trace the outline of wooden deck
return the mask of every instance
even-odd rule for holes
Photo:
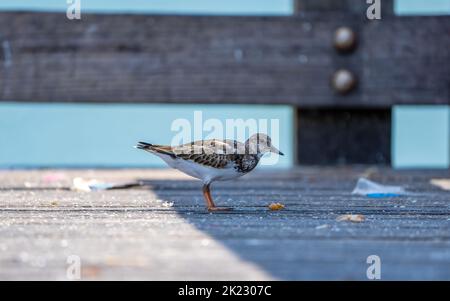
[[[162,280],[216,280],[319,279],[366,280],[367,260],[368,255],[378,255],[381,260],[381,280],[450,279],[450,192],[429,184],[433,178],[450,178],[450,170],[432,171],[395,171],[385,168],[323,168],[301,167],[290,171],[267,172],[260,171],[236,181],[213,184],[212,190],[218,204],[237,208],[231,213],[209,214],[204,209],[200,183],[172,170],[78,170],[0,171],[0,279],[66,280],[67,258],[71,255],[80,256],[82,280],[129,279]],[[364,176],[381,183],[402,185],[414,194],[405,197],[374,199],[350,194],[359,176]],[[96,192],[76,192],[69,189],[73,178],[78,176],[110,181],[142,180],[145,185],[137,188]],[[362,214],[367,219],[361,223],[337,222],[336,217],[345,213]],[[269,211],[267,205],[273,202],[283,203],[287,208],[280,211]]]

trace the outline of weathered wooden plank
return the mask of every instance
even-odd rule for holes
[[[448,103],[450,75],[447,67],[450,23],[448,17],[404,18],[389,18],[380,22],[365,22],[341,12],[309,13],[292,17],[232,17],[180,16],[100,15],[84,14],[81,22],[69,22],[63,15],[50,13],[11,13],[1,12],[0,17],[0,37],[3,49],[0,59],[0,100],[64,102],[134,102],[225,103],[281,103],[307,107],[388,107],[396,103]],[[332,46],[333,30],[342,25],[350,26],[358,32],[359,47],[354,54],[340,56]],[[330,78],[337,68],[349,68],[358,76],[358,89],[346,96],[337,95],[330,86]]]
[[[218,204],[236,207],[234,211],[224,214],[209,214],[205,211],[201,194],[201,183],[171,170],[90,170],[0,171],[0,280],[49,279],[66,280],[68,255],[80,255],[83,280],[263,280],[267,279],[366,280],[366,257],[377,254],[381,259],[381,280],[450,280],[449,193],[431,185],[430,178],[449,178],[449,171],[395,171],[385,168],[321,168],[303,167],[287,171],[253,173],[237,181],[213,183],[213,193]],[[414,194],[396,198],[373,199],[350,194],[356,181],[361,175],[385,184],[401,185]],[[108,181],[144,180],[145,187],[132,189],[84,193],[67,190],[73,178],[78,176]],[[365,214],[366,220],[361,223],[337,222],[336,217],[344,213]],[[266,208],[270,202],[281,202],[287,206],[283,211],[271,212]],[[58,181],[47,181],[54,172],[58,173]],[[164,206],[163,201],[174,202],[173,206]]]

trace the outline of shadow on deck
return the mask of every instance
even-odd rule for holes
[[[449,193],[432,186],[429,182],[431,178],[444,178],[449,176],[448,171],[409,171],[340,169],[316,169],[296,170],[285,173],[261,173],[238,181],[214,183],[211,189],[217,205],[236,208],[232,212],[209,213],[205,210],[200,181],[190,181],[142,180],[161,199],[174,202],[174,209],[183,219],[225,246],[245,261],[256,264],[272,277],[285,280],[310,279],[344,279],[361,280],[367,279],[366,272],[369,265],[366,261],[368,256],[375,255],[380,257],[382,265],[382,279],[450,279],[449,226],[450,212]],[[402,197],[374,199],[350,194],[357,179],[361,174],[385,184],[402,185],[413,194]],[[362,223],[336,222],[336,217],[342,214],[363,214],[366,220]],[[280,211],[269,211],[267,205],[273,202],[283,203],[286,207]]]

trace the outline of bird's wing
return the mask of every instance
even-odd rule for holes
[[[144,150],[156,152],[168,155],[174,158],[179,158],[184,160],[191,161],[207,166],[218,168],[225,168],[229,163],[237,160],[245,151],[245,147],[243,143],[232,140],[221,140],[213,139],[211,140],[201,140],[177,146],[170,146],[150,144],[144,142],[140,142],[137,147]]]
[[[199,164],[216,168],[225,168],[229,163],[234,161],[244,149],[244,144],[233,140],[221,140],[214,139],[210,140],[201,140],[171,148],[173,152],[178,158],[195,162]]]
[[[213,154],[178,154],[177,157],[187,161],[190,161],[203,165],[216,168],[225,168],[229,165],[228,164],[234,161],[234,157],[235,155]]]
[[[224,140],[213,139],[209,140],[201,140],[177,146],[170,148],[176,154],[221,154],[225,155],[238,154],[244,153],[245,147],[243,143],[237,141],[231,140]]]

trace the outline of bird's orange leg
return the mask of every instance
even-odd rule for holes
[[[228,208],[216,207],[212,199],[210,192],[209,184],[205,184],[203,187],[203,195],[205,199],[208,211],[212,212],[213,211],[227,211],[232,210],[232,208]]]

